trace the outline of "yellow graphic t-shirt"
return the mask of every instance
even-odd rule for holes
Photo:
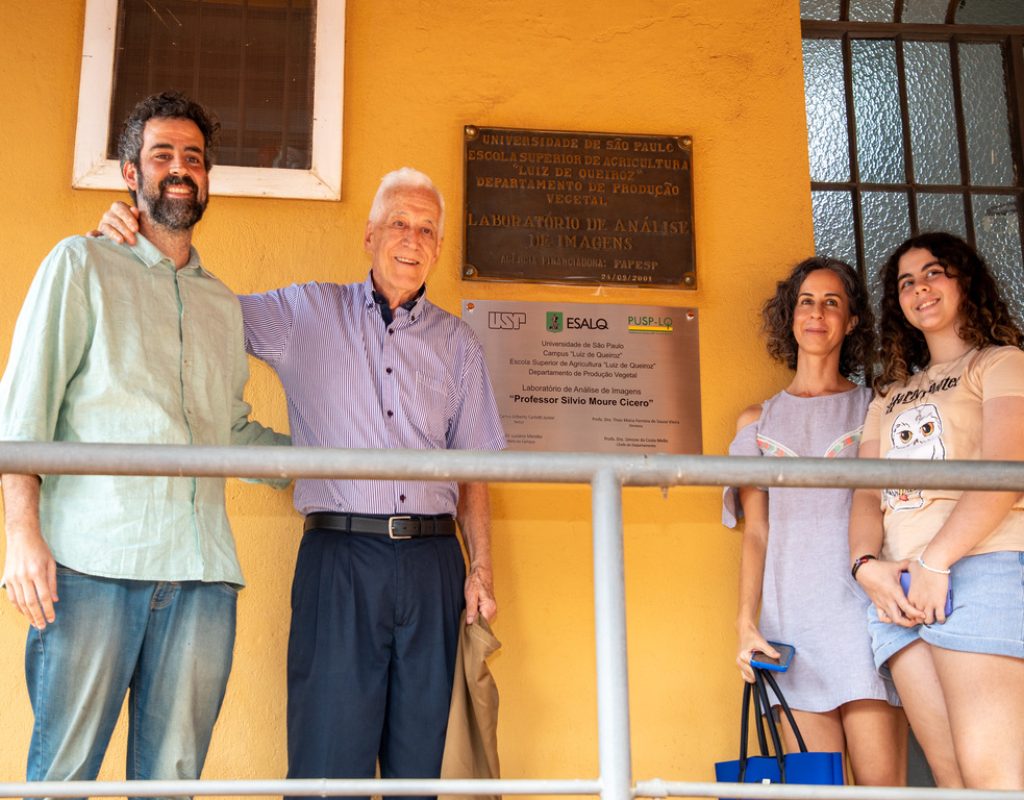
[[[869,406],[862,441],[878,441],[880,457],[892,459],[954,460],[981,459],[982,425],[982,406],[986,400],[1010,396],[1024,396],[1024,351],[1014,347],[988,347],[981,350],[972,350],[954,361],[930,365],[927,370],[914,374],[905,385],[891,387],[886,395],[876,397]],[[884,558],[898,560],[918,557],[942,526],[963,492],[959,491],[890,487],[881,493],[885,535],[882,552]],[[966,555],[1009,550],[1024,550],[1024,499],[1019,499],[1002,523]]]

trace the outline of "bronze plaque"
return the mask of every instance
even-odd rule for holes
[[[696,288],[693,225],[692,170],[692,142],[690,137],[571,132],[465,126],[465,235],[463,277],[470,279]]]

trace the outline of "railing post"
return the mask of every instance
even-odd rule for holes
[[[626,637],[625,594],[622,506],[622,484],[614,472],[607,469],[595,473],[591,482],[594,550],[595,630],[596,643],[599,747],[601,791],[601,800],[630,800],[632,787]]]

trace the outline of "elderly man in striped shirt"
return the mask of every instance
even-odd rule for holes
[[[306,517],[292,591],[292,619],[288,657],[288,744],[290,777],[372,777],[378,760],[382,777],[437,777],[440,772],[460,614],[465,606],[467,623],[494,615],[487,484],[394,480],[298,480],[294,506]],[[442,248],[445,202],[429,177],[407,167],[384,176],[371,208],[363,243],[373,262],[367,280],[349,285],[308,283],[241,298],[247,351],[276,369],[287,395],[292,438],[295,445],[319,447],[500,450],[506,444],[480,344],[466,323],[430,303],[425,296],[425,281]],[[130,238],[134,220],[124,207],[108,212],[100,229],[109,236]],[[456,518],[469,554],[468,577],[456,534]]]

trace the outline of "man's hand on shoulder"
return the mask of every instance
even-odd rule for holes
[[[135,235],[139,228],[138,218],[139,210],[134,206],[130,206],[121,201],[116,201],[111,205],[110,209],[103,214],[97,229],[85,234],[90,237],[104,236],[119,244],[135,245],[136,241]]]

